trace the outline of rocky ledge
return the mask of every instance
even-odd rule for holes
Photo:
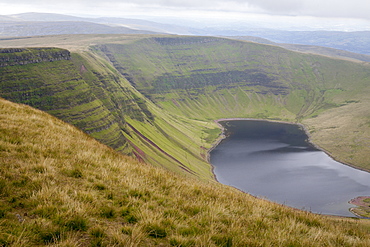
[[[0,67],[31,64],[36,63],[46,62],[50,62],[62,60],[70,60],[71,58],[70,52],[67,50],[56,48],[6,48],[4,49],[0,49]]]

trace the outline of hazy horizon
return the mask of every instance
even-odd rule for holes
[[[322,1],[310,0],[284,0],[277,2],[273,0],[217,0],[211,1],[207,0],[201,1],[187,0],[156,0],[152,1],[144,0],[128,0],[123,2],[119,0],[100,1],[92,0],[66,0],[62,2],[53,0],[36,0],[31,3],[27,0],[3,0],[0,4],[0,15],[11,15],[30,12],[63,14],[84,17],[110,17],[142,19],[187,26],[205,26],[210,27],[223,25],[228,26],[238,22],[242,25],[252,24],[258,27],[291,30],[317,30],[350,31],[370,30],[370,6],[365,0],[341,1],[330,0]]]

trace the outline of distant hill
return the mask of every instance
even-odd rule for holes
[[[268,44],[285,48],[294,51],[317,54],[333,57],[341,58],[346,59],[352,59],[366,62],[370,62],[370,55],[361,54],[359,53],[349,52],[344,50],[336,49],[328,47],[312,45],[286,44],[288,43],[277,43],[270,41],[270,40],[252,36],[231,36],[230,38],[250,41],[263,44]]]
[[[233,23],[226,26],[220,23],[209,26],[198,27],[188,21],[176,17],[171,24],[145,20],[146,19],[114,18],[110,17],[90,18],[48,13],[23,13],[14,15],[0,16],[0,36],[26,36],[66,34],[127,34],[138,33],[142,34],[155,33],[160,33],[184,35],[215,36],[232,36],[236,37],[245,36],[253,36],[255,40],[261,38],[266,40],[262,42],[266,44],[270,42],[288,44],[318,46],[337,49],[360,54],[370,55],[368,45],[370,42],[370,31],[352,32],[330,31],[293,31],[258,28],[253,25],[247,25],[247,23]],[[335,52],[311,47],[309,50],[319,54],[329,55],[337,53],[335,56],[347,56],[367,62],[367,58],[354,55]],[[292,46],[285,46],[302,52],[305,48],[300,47],[292,48]]]
[[[29,13],[24,13],[9,15],[9,17],[11,17],[15,19],[16,20],[22,21],[41,22],[46,22],[67,21],[86,21],[87,18],[78,17],[69,15],[58,14],[52,13],[45,13],[27,12]]]
[[[298,44],[305,45],[328,47],[341,50],[368,55],[370,55],[370,52],[368,44],[370,43],[370,31],[349,32],[331,31],[295,31],[273,30],[246,30],[242,31],[222,30],[213,30],[209,33],[212,35],[233,36],[253,36],[269,40],[276,43]]]
[[[329,47],[342,50],[369,55],[370,55],[369,45],[370,41],[370,31],[352,32],[326,31],[275,31],[265,32],[252,32],[250,35],[266,38],[272,41],[279,43],[299,44],[306,45],[311,45]]]
[[[0,15],[0,23],[9,22],[19,21],[18,20],[18,19],[14,17],[10,16],[8,16]]]
[[[41,35],[70,34],[126,34],[139,33],[143,34],[156,33],[165,33],[188,34],[198,33],[196,29],[180,26],[160,23],[138,19],[120,18],[110,18],[106,17],[96,18],[86,18],[67,15],[44,13],[25,13],[6,16],[0,16],[0,36],[26,36],[30,34],[32,36]],[[34,30],[40,28],[44,31],[35,32]],[[59,33],[56,29],[60,28],[64,30]]]
[[[97,23],[112,26],[122,26],[133,29],[138,30],[148,31],[160,33],[185,34],[193,34],[198,33],[196,29],[183,26],[159,23],[142,19],[122,18],[109,17],[89,18],[77,17],[73,16],[56,14],[40,13],[25,13],[21,14],[13,15],[10,17],[14,17],[20,20],[27,21],[42,21],[46,22],[65,21],[81,21],[86,22]]]
[[[149,34],[154,33],[150,31],[136,30],[124,27],[114,27],[102,24],[93,23],[89,22],[73,21],[66,21],[44,22],[28,22],[18,21],[16,22],[6,22],[0,23],[0,36],[12,37],[33,36],[50,35],[73,34]]]

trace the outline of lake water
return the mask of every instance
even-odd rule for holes
[[[237,120],[220,122],[225,128],[226,137],[210,154],[210,160],[214,168],[214,172],[218,181],[224,184],[232,186],[258,197],[262,197],[275,202],[300,209],[322,214],[345,216],[354,216],[348,209],[353,206],[347,202],[358,196],[370,196],[370,173],[355,169],[335,161],[324,152],[317,149],[307,141],[307,136],[300,126],[296,125],[264,121],[250,120]]]

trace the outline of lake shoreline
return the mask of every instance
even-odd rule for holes
[[[210,161],[210,157],[211,153],[221,142],[227,138],[227,136],[225,133],[225,127],[219,122],[236,121],[262,121],[274,123],[279,123],[286,124],[295,125],[302,129],[304,133],[305,133],[307,137],[306,142],[308,143],[316,149],[323,152],[331,158],[339,163],[340,163],[349,167],[362,171],[369,172],[368,170],[365,170],[355,166],[354,165],[339,161],[330,153],[325,150],[312,142],[311,139],[308,129],[304,125],[300,123],[276,120],[258,119],[252,118],[223,118],[215,120],[214,121],[222,131],[222,132],[218,137],[212,147],[208,150],[207,155],[207,160],[209,164],[210,164],[212,168],[212,172],[216,181],[220,182],[217,178],[217,177],[214,171],[215,167],[213,165]],[[352,209],[348,210],[355,216],[357,217],[361,217],[362,218],[363,216],[356,214]],[[338,216],[341,217],[351,217],[349,216]]]
[[[368,216],[369,212],[370,203],[365,201],[370,199],[370,196],[360,196],[350,200],[349,203],[354,205],[358,207],[351,208],[350,211],[357,216],[362,218],[369,219],[370,219],[370,217],[366,216],[367,214]]]
[[[331,157],[332,157],[329,153],[322,149],[318,146],[311,142],[310,137],[310,136],[307,129],[303,124],[285,121],[279,120],[256,119],[254,119],[256,118],[223,118],[215,120],[214,121],[217,125],[222,131],[222,132],[216,140],[212,147],[207,151],[207,161],[211,166],[213,175],[216,181],[219,182],[217,179],[216,175],[214,172],[214,166],[211,164],[210,159],[210,155],[213,150],[224,140],[228,137],[225,134],[225,129],[223,125],[219,123],[221,122],[230,121],[263,121],[270,122],[287,124],[296,125],[300,126],[304,131],[308,137],[307,141],[316,148],[326,153]]]
[[[210,163],[212,167],[212,173],[213,171],[213,167],[211,163],[210,162],[210,154],[212,150],[216,148],[216,146],[220,144],[227,136],[225,136],[224,131],[224,127],[218,122],[229,121],[263,121],[277,123],[281,123],[295,125],[301,127],[307,136],[308,137],[307,142],[308,142],[315,148],[321,151],[322,151],[334,160],[340,163],[356,169],[359,170],[370,173],[370,170],[365,168],[359,167],[350,163],[345,162],[341,161],[328,151],[314,143],[311,139],[310,133],[305,125],[301,123],[280,120],[258,119],[252,118],[221,118],[213,121],[219,126],[222,131],[222,134],[216,140],[215,144],[208,150],[207,155],[207,159],[208,163]]]

